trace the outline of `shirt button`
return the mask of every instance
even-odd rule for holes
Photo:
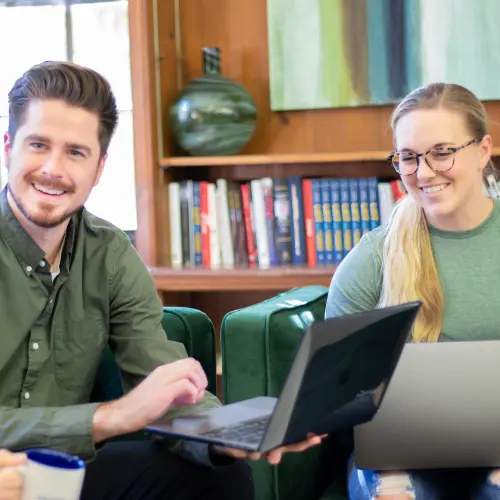
[[[26,269],[27,272],[30,272],[34,269],[30,266],[27,266]]]
[[[28,400],[30,399],[30,394],[29,392],[25,392],[24,397],[27,401]]]
[[[32,346],[34,350],[38,350],[39,348],[39,344],[35,342]]]
[[[45,267],[45,261],[41,260],[43,261],[40,261],[39,265],[42,267]]]

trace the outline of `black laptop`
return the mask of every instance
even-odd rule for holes
[[[192,440],[250,451],[266,452],[276,447],[303,441],[310,432],[319,435],[349,428],[372,420],[380,405],[388,383],[392,376],[405,344],[409,339],[416,316],[421,304],[417,301],[400,305],[376,309],[366,312],[314,322],[305,331],[279,398],[259,397],[241,401],[214,409],[200,410],[193,406],[190,414],[171,419],[166,417],[146,427],[147,432],[170,437]]]

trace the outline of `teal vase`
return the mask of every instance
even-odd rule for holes
[[[177,101],[171,106],[169,114],[173,132],[178,145],[188,154],[194,156],[205,156],[234,155],[240,152],[250,140],[255,130],[257,117],[257,111],[255,103],[252,97],[243,86],[232,80],[221,75],[220,66],[220,52],[218,48],[203,48],[202,52],[203,58],[203,75],[187,84]]]

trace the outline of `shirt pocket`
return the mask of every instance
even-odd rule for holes
[[[56,382],[58,386],[68,392],[69,399],[65,404],[77,404],[87,402],[89,398],[103,351],[108,341],[108,330],[104,322],[100,317],[88,317],[77,321],[66,321],[56,329],[54,340]]]

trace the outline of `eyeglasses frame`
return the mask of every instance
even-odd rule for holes
[[[432,151],[437,149],[433,147],[424,153],[414,153],[416,160],[417,164],[415,170],[412,172],[403,174],[397,170],[393,162],[393,159],[396,154],[401,154],[396,150],[390,153],[386,158],[388,160],[399,175],[406,175],[404,176],[414,175],[418,171],[420,164],[420,158],[423,157],[429,167],[435,172],[444,172],[448,171],[452,169],[455,163],[455,156],[457,152],[463,149],[472,144],[480,142],[484,137],[484,136],[474,138],[460,146],[454,147],[443,148],[443,150],[448,152],[453,153],[453,161],[452,165],[448,168],[444,170],[436,170],[427,159],[427,155]]]

